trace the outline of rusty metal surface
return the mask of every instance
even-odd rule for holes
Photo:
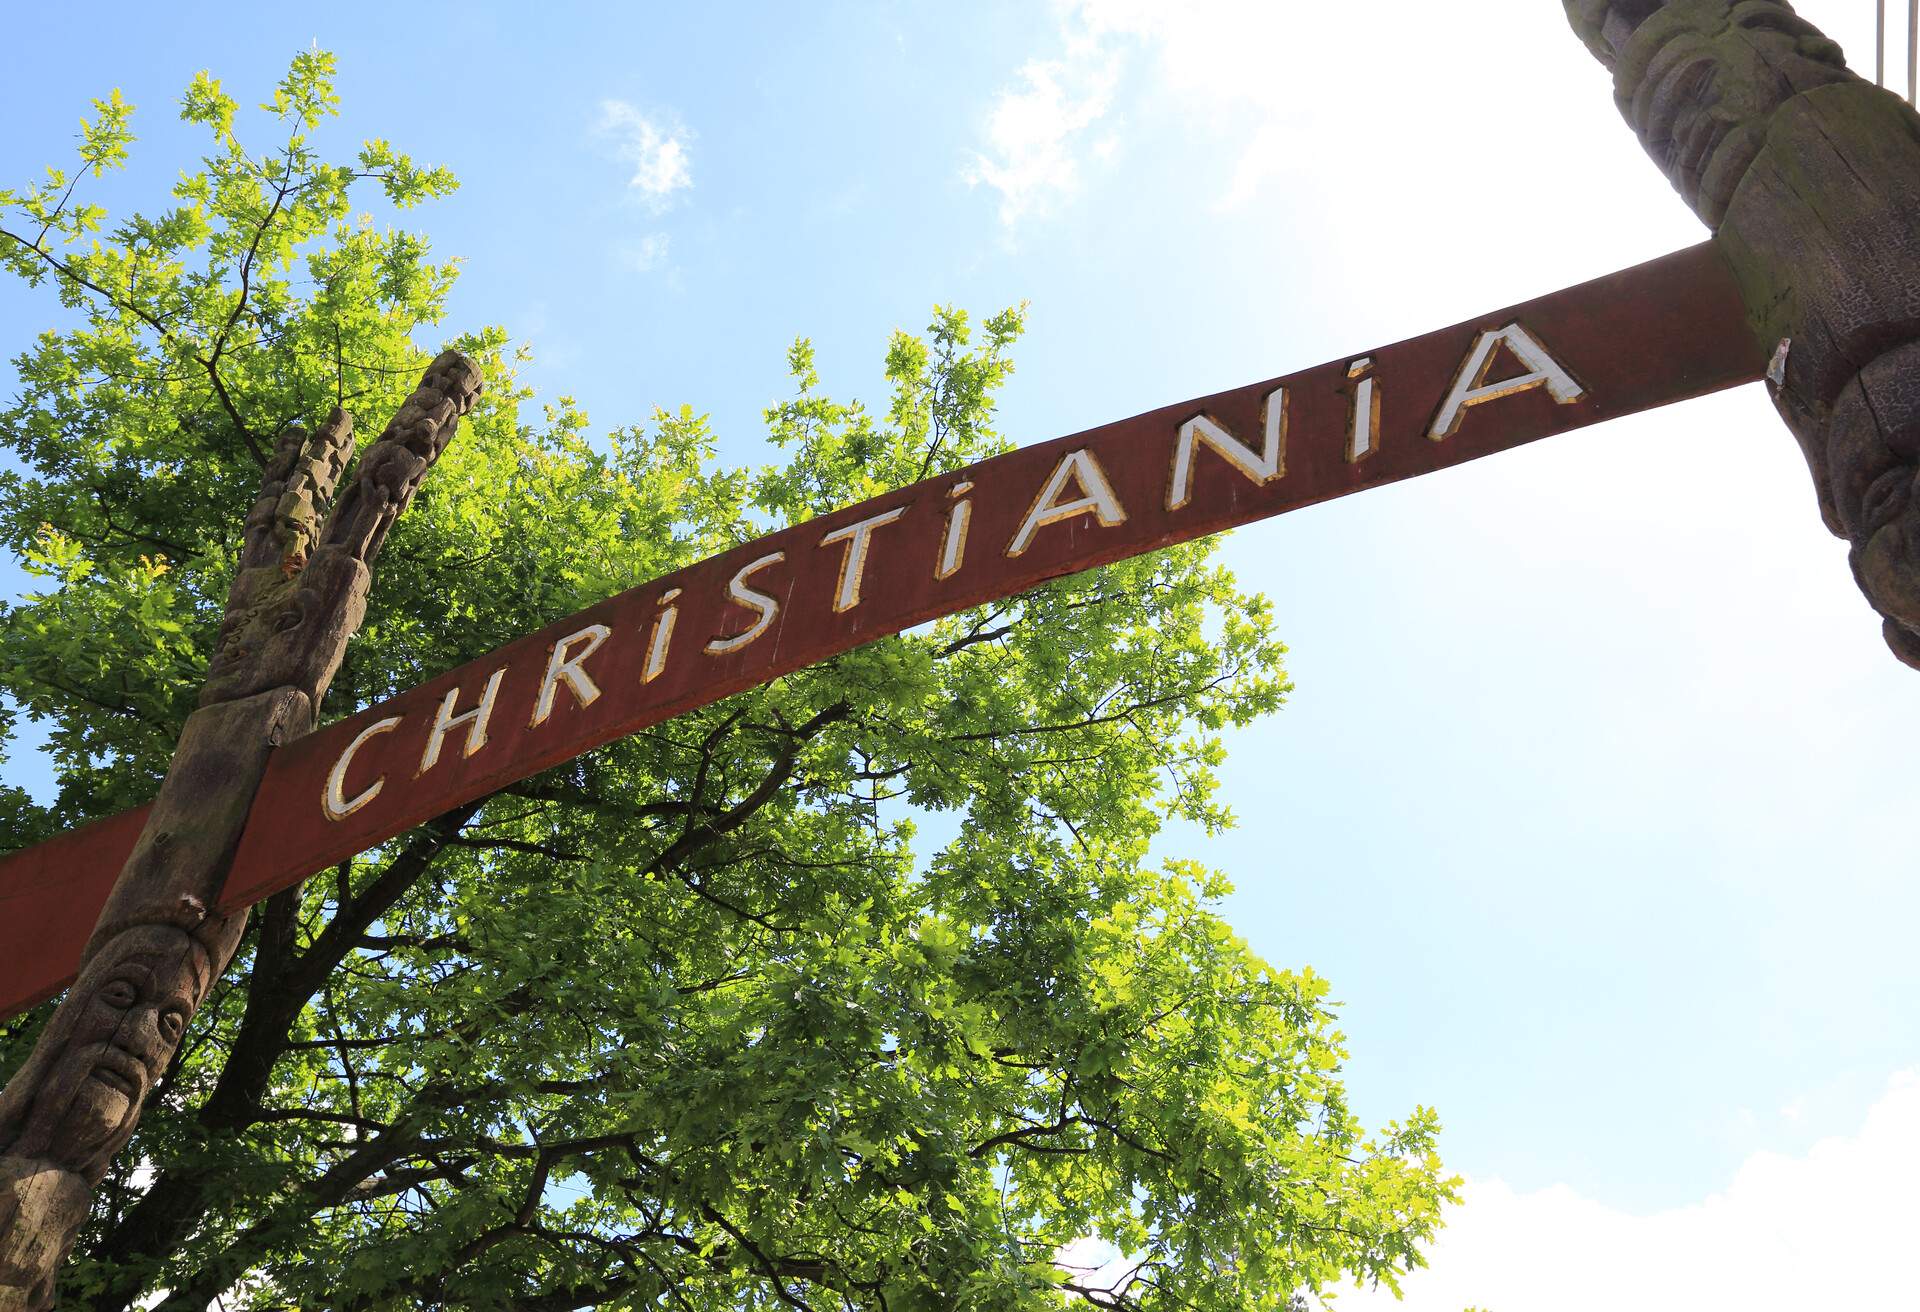
[[[762,538],[611,598],[282,748],[273,758],[221,899],[224,909],[247,905],[461,803],[678,714],[938,616],[1023,591],[1045,580],[1375,486],[1426,473],[1574,428],[1758,379],[1765,362],[1745,326],[1740,301],[1719,256],[1706,244],[1397,344],[1018,450]],[[16,1012],[63,987],[141,823],[135,810],[0,860],[0,1016]],[[458,688],[451,716],[474,709],[494,672],[501,673],[484,744],[467,756],[467,724],[444,734],[437,760],[421,769],[444,695]],[[1193,443],[1180,496],[1179,434],[1198,416],[1245,448],[1240,468],[1203,440]],[[728,599],[738,571],[778,552],[783,557],[745,575],[739,586],[777,601],[778,611],[760,634],[728,651],[707,646],[751,630],[766,605]],[[1284,454],[1273,477],[1261,479],[1265,403],[1284,386]],[[848,587],[849,527],[896,510],[898,517],[872,528],[854,602]],[[971,513],[958,568],[939,569],[954,507],[965,501]],[[1354,459],[1354,420],[1371,379],[1379,407],[1365,453]],[[1503,389],[1502,384],[1538,371],[1539,347],[1563,370],[1555,383]],[[657,617],[670,605],[676,618],[656,674],[647,679]],[[1451,394],[1475,396],[1446,436],[1431,436]],[[1036,526],[1046,507],[1101,503]],[[362,802],[336,819],[322,803],[331,785],[336,803]],[[579,678],[548,672],[571,657]],[[537,706],[546,685],[553,694],[544,719]],[[1488,341],[1515,323],[1525,335]]]

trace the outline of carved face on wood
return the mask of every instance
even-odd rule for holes
[[[1667,6],[1645,20],[1618,61],[1616,96],[1649,152],[1709,226],[1717,226],[1737,185],[1759,152],[1770,113],[1792,95],[1849,78],[1839,47],[1778,0],[1744,0],[1728,9],[1718,5]]]
[[[345,644],[362,617],[371,576],[366,566],[341,548],[322,547],[296,578],[269,592],[265,602],[229,611],[203,687],[201,704],[232,700],[274,687],[291,686],[304,690],[316,704],[324,695]]]
[[[22,1105],[10,1106],[0,1099],[0,1146],[15,1154],[45,1159],[97,1181],[131,1134],[141,1105],[171,1060],[185,1026],[211,982],[211,965],[206,950],[185,931],[171,926],[140,925],[114,936],[90,961],[72,989],[79,1006],[63,1008],[36,1049],[31,1064],[41,1067],[34,1078],[13,1080],[9,1091],[19,1089]]]

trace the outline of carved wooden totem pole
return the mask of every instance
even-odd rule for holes
[[[1806,455],[1827,527],[1850,542],[1855,579],[1883,620],[1886,640],[1899,659],[1920,668],[1920,258],[1920,117],[1906,102],[1847,70],[1838,47],[1780,0],[1564,0],[1573,25],[1593,53],[1613,71],[1618,105],[1649,153],[1713,233],[1740,286],[1751,326],[1771,354],[1769,392]]]
[[[87,1213],[90,1194],[135,1129],[144,1102],[168,1066],[186,1026],[238,946],[247,913],[211,913],[272,747],[306,733],[365,609],[372,564],[395,518],[403,511],[480,391],[480,373],[467,358],[450,351],[438,357],[378,440],[366,451],[331,515],[327,508],[352,449],[352,420],[337,408],[314,435],[293,429],[278,446],[246,524],[242,555],[198,710],[187,719],[160,794],[86,946],[79,974],[24,1065],[0,1094],[0,1312],[37,1312],[51,1305],[54,1277]]]

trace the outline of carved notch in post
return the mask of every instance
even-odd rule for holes
[[[187,719],[159,795],[83,954],[80,972],[23,1066],[0,1094],[0,1312],[41,1312],[52,1305],[55,1275],[86,1215],[91,1192],[135,1130],[145,1100],[171,1060],[187,1024],[235,952],[247,913],[212,914],[272,747],[305,733],[363,615],[373,558],[481,390],[480,372],[467,358],[449,350],[436,359],[381,436],[366,450],[337,506],[328,507],[352,446],[352,419],[337,408],[314,435],[292,429],[278,446],[246,523],[242,554],[198,709]]]
[[[1781,0],[1563,0],[1575,30],[1614,76],[1616,102],[1648,152],[1710,229],[1739,282],[1752,330],[1776,363],[1768,375],[1774,403],[1804,450],[1827,527],[1848,540],[1855,579],[1882,619],[1885,639],[1899,659],[1920,669],[1920,116],[1897,96],[1848,71],[1839,48]]]

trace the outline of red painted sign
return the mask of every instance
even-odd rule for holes
[[[225,909],[247,905],[463,803],[618,738],[913,625],[1012,594],[1063,575],[1371,487],[1415,476],[1561,432],[1760,378],[1764,364],[1729,276],[1708,244],[1394,345],[1008,453],[759,539],[618,595],[276,751],[220,901]],[[0,1015],[13,1013],[63,987],[145,817],[141,807],[0,860]]]

